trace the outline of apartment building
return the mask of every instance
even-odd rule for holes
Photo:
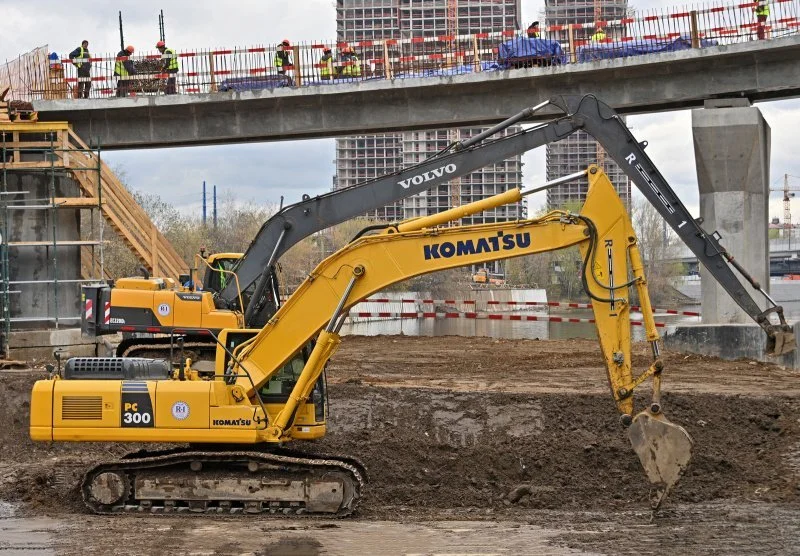
[[[337,41],[350,43],[373,40],[411,38],[520,29],[520,0],[337,0]],[[336,174],[333,189],[348,187],[422,161],[454,141],[466,139],[481,131],[478,127],[452,130],[416,131],[388,134],[350,136],[336,139]],[[377,210],[369,216],[390,221],[438,213],[449,208],[493,195],[521,185],[521,157],[516,157],[493,165],[395,204]],[[463,219],[464,224],[490,222],[521,217],[525,208],[519,203]],[[371,53],[368,48],[361,48],[362,58],[379,57],[382,53]],[[507,131],[512,133],[518,130],[513,128]]]

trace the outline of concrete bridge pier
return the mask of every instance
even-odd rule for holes
[[[700,202],[700,215],[703,219],[703,228],[709,232],[718,231],[722,237],[721,243],[769,293],[769,263],[768,218],[770,142],[770,128],[758,108],[751,106],[748,99],[707,100],[703,109],[692,110],[692,126]],[[747,315],[701,266],[703,324],[753,323]],[[760,294],[755,298],[762,308],[766,308],[766,300]],[[754,291],[750,285],[740,277],[746,290]]]
[[[748,271],[769,293],[769,258],[768,225],[770,128],[758,108],[752,107],[748,99],[708,99],[703,109],[692,110],[692,126],[703,228],[710,233],[717,231],[722,235],[721,243]],[[702,324],[676,327],[665,335],[666,346],[679,350],[718,356],[727,359],[748,358],[769,361],[765,353],[766,335],[701,265]],[[762,309],[767,307],[767,300],[734,271]],[[796,367],[795,356],[791,353],[778,363]]]

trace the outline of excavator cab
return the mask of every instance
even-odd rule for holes
[[[233,270],[242,256],[242,253],[217,253],[205,257],[205,269],[203,281],[203,289],[214,293],[222,291],[233,279]]]
[[[312,341],[303,347],[258,390],[258,396],[267,409],[267,414],[279,411],[286,403],[306,365],[316,342]],[[327,413],[327,382],[324,370],[316,381],[307,401],[297,412],[305,415],[307,423],[312,423],[316,426],[325,425]],[[223,366],[217,366],[217,374],[223,374],[228,367],[231,360],[231,354],[241,345],[255,336],[260,330],[252,329],[224,330],[220,335],[220,344],[226,348],[218,350],[218,361],[223,361]]]

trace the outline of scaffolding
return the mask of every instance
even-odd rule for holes
[[[0,229],[3,237],[0,243],[0,299],[3,317],[0,344],[6,354],[12,323],[16,328],[75,326],[80,322],[81,303],[80,285],[84,282],[108,279],[103,257],[104,233],[107,224],[152,275],[176,278],[186,271],[187,265],[167,239],[162,235],[131,193],[102,160],[100,148],[91,148],[75,134],[67,122],[37,122],[33,112],[27,114],[11,113],[7,103],[0,102]],[[30,291],[47,286],[47,296],[35,296]],[[37,223],[46,221],[47,235]],[[73,309],[71,314],[64,311],[67,301]],[[37,264],[25,266],[25,256]],[[81,238],[81,229],[91,231]],[[23,279],[19,274],[31,274]]]
[[[103,241],[104,225],[96,215],[103,202],[100,150],[65,144],[69,129],[65,122],[39,122],[9,121],[0,123],[0,228],[2,232],[0,243],[0,270],[3,325],[0,351],[7,355],[12,323],[19,323],[20,328],[75,326],[80,322],[80,285],[85,282],[102,280],[104,276]],[[81,188],[74,178],[76,172],[93,173],[96,177],[87,179],[97,184],[96,193],[92,198],[80,197]],[[22,270],[23,260],[44,260],[44,268]],[[82,156],[97,163],[83,166],[70,165],[70,156]],[[69,267],[59,266],[73,255],[80,256],[80,263],[72,274]],[[88,233],[82,238],[82,220],[88,221]],[[46,311],[35,310],[36,303],[45,303]],[[37,300],[29,306],[18,299]],[[71,211],[76,219],[70,221],[65,211]],[[24,226],[30,217],[36,226]],[[70,230],[59,224],[71,221]],[[46,300],[39,294],[43,289],[46,293]],[[85,219],[81,213],[88,210]]]

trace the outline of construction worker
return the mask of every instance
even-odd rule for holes
[[[536,39],[540,38],[540,34],[539,23],[538,21],[534,21],[526,30],[527,36],[528,38],[532,38]]]
[[[340,76],[348,78],[359,77],[362,75],[360,61],[353,48],[348,46],[343,49],[340,62],[341,64]]]
[[[173,49],[167,48],[164,41],[158,41],[155,46],[161,54],[164,63],[162,72],[169,74],[166,85],[165,94],[176,94],[176,79],[175,74],[179,72],[178,58],[176,53]]]
[[[767,0],[756,0],[753,10],[758,22],[757,29],[757,36],[758,40],[765,40],[765,24],[770,14],[770,9]]]
[[[286,75],[286,71],[293,66],[290,54],[291,54],[291,45],[288,39],[285,39],[278,45],[275,57],[275,67],[277,68],[277,72],[282,75]]]
[[[598,26],[595,33],[590,37],[590,41],[595,42],[600,42],[606,39],[606,35],[603,29],[603,28]]]
[[[135,75],[136,71],[133,62],[130,58],[135,51],[133,46],[129,45],[117,54],[117,58],[114,70],[114,75],[118,77],[116,97],[124,97],[128,96],[131,84],[130,76]]]
[[[336,77],[337,70],[333,65],[332,49],[326,46],[323,50],[323,55],[320,59],[320,76],[322,80],[330,80]]]
[[[78,98],[84,98],[88,99],[91,86],[91,79],[90,72],[91,68],[90,53],[88,49],[88,40],[83,40],[80,46],[71,52],[69,56],[73,64],[77,68],[78,86]]]

